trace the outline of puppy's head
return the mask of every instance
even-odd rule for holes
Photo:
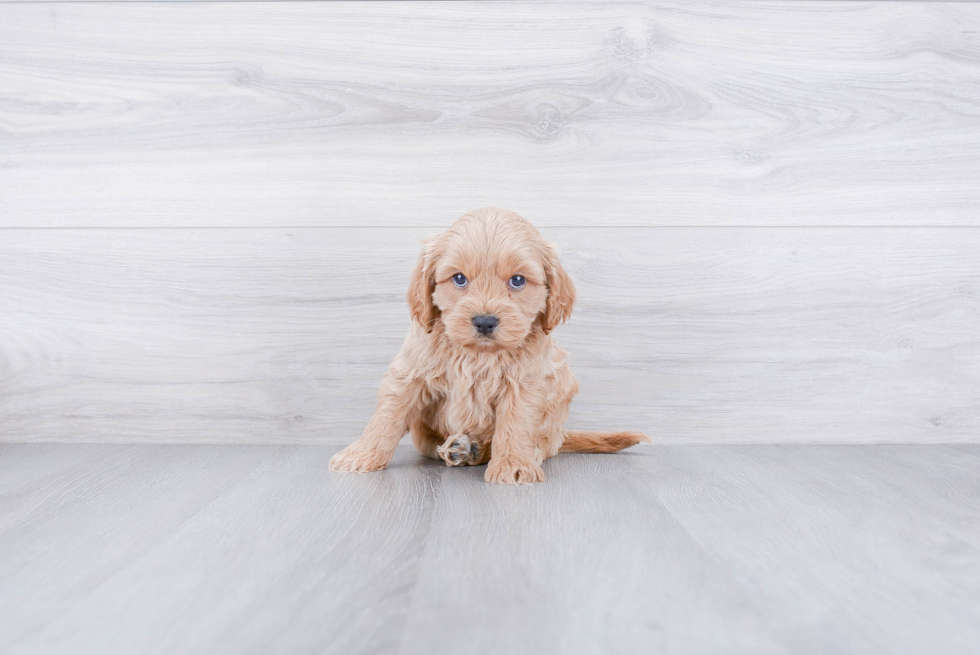
[[[558,260],[555,248],[543,239],[531,224],[513,212],[491,207],[463,215],[447,231],[427,242],[412,277],[408,297],[412,317],[429,332],[441,320],[449,340],[459,345],[486,350],[514,349],[522,345],[538,320],[545,334],[570,316],[575,297],[574,285]]]

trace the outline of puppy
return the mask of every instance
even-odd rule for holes
[[[575,298],[574,284],[560,264],[556,251],[527,220],[508,210],[485,208],[462,216],[447,231],[427,241],[411,279],[408,300],[413,323],[405,343],[382,380],[376,411],[359,439],[331,459],[330,468],[336,471],[376,471],[386,467],[400,439],[410,430],[415,447],[426,456],[443,460],[450,466],[488,464],[484,480],[495,483],[528,484],[545,480],[541,462],[559,452],[614,452],[650,439],[638,432],[588,432],[565,430],[570,401],[579,388],[562,351],[549,333],[570,316]]]

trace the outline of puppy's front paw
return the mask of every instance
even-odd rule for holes
[[[334,471],[367,472],[382,470],[386,467],[390,459],[390,455],[367,446],[360,441],[355,441],[346,448],[333,456],[330,461],[329,468]]]
[[[492,457],[487,467],[485,478],[486,482],[494,483],[520,485],[544,481],[545,477],[542,467],[535,462],[521,459],[511,456]]]
[[[437,447],[437,453],[449,466],[478,465],[483,457],[483,444],[465,434],[457,434],[449,437],[441,446]]]

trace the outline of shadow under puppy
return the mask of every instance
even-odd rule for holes
[[[376,411],[359,439],[331,458],[330,469],[337,471],[377,471],[387,466],[399,441],[409,429],[417,449],[428,457],[443,459],[449,466],[487,464],[485,480],[496,483],[525,484],[545,480],[541,462],[559,452],[615,452],[649,439],[639,432],[590,432],[566,430],[564,424],[578,385],[566,361],[566,353],[556,345],[549,332],[570,316],[575,298],[574,285],[560,263],[556,251],[527,220],[508,210],[485,208],[462,216],[445,232],[427,241],[411,280],[408,297],[413,323],[406,341],[381,382]]]

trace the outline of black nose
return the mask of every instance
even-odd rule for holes
[[[496,328],[499,322],[496,317],[489,315],[479,315],[473,317],[472,322],[479,333],[485,336],[489,336]]]

